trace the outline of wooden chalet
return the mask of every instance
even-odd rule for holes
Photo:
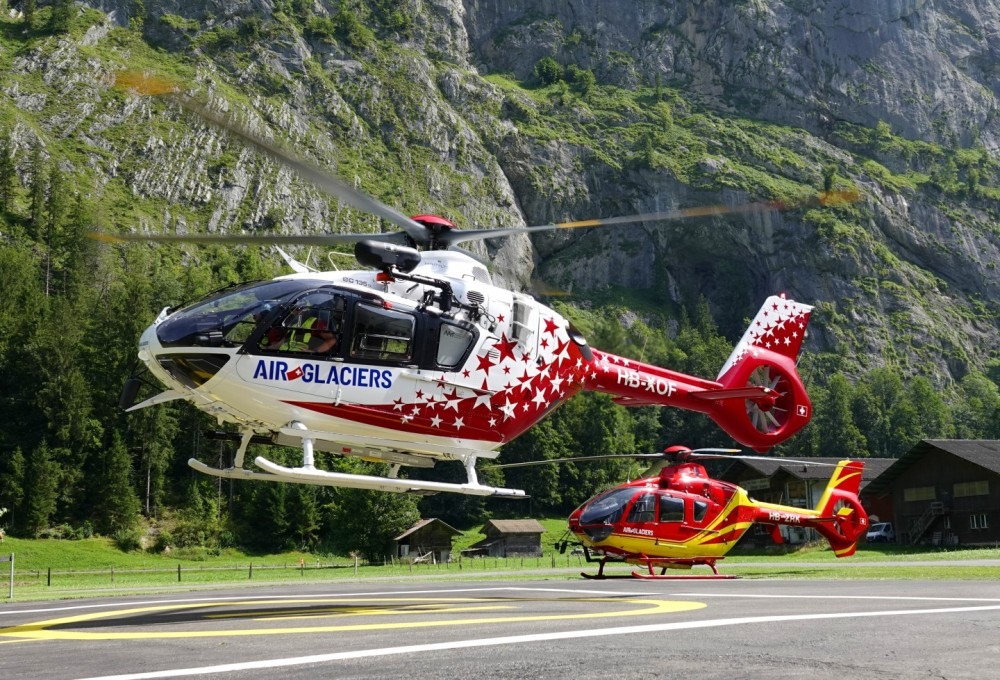
[[[545,530],[543,526],[535,519],[521,519],[519,520],[489,520],[480,531],[487,537],[468,548],[463,554],[474,555],[481,555],[493,557],[538,557],[542,556],[541,537]]]
[[[802,459],[819,465],[805,465],[799,461],[757,460],[750,457],[732,462],[718,475],[719,479],[737,484],[747,490],[751,497],[764,502],[776,503],[801,508],[814,508],[818,503],[830,479],[833,467],[846,457],[821,457]],[[860,497],[865,508],[870,514],[874,510],[865,502],[867,486],[894,463],[896,459],[882,458],[865,458]],[[781,526],[780,530],[785,541],[793,545],[819,539],[818,532],[804,527]],[[743,538],[742,545],[756,545],[761,546],[773,544],[770,527],[755,525]]]
[[[439,519],[434,518],[420,520],[409,529],[393,539],[395,547],[395,553],[398,558],[415,562],[421,562],[425,561],[434,563],[449,562],[451,558],[453,538],[461,532]]]
[[[993,545],[1000,542],[1000,440],[942,440],[922,440],[897,460],[866,487],[866,494],[888,508],[890,513],[880,517],[880,521],[891,521],[895,524],[897,541],[910,544],[927,543],[935,545]]]

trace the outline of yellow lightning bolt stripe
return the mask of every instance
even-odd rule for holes
[[[675,613],[705,608],[705,604],[700,602],[641,599],[580,598],[560,601],[593,602],[636,605],[639,609],[563,614],[523,615],[424,621],[392,622],[321,626],[222,630],[99,632],[87,632],[67,629],[53,630],[55,626],[66,626],[116,617],[210,607],[257,606],[264,604],[307,604],[339,602],[358,602],[354,600],[253,601],[163,605],[94,613],[53,619],[0,629],[0,637],[41,640],[88,640],[92,641],[174,639],[302,634],[398,629],[408,629],[537,621],[563,621]],[[401,602],[402,598],[372,598],[363,601],[388,603]],[[449,598],[448,601],[484,602],[477,598]],[[114,627],[116,622],[110,619],[107,626]]]

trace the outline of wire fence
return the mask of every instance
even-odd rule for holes
[[[221,584],[248,581],[288,581],[299,579],[321,580],[360,577],[370,578],[451,573],[456,576],[465,573],[472,575],[494,571],[544,571],[586,565],[582,555],[552,555],[513,557],[460,557],[447,561],[388,558],[381,562],[310,559],[283,563],[249,561],[236,563],[199,565],[179,563],[173,566],[127,567],[114,566],[81,569],[18,567],[11,557],[11,568],[0,564],[0,591],[12,600],[18,591],[33,595],[47,591],[71,592],[77,590],[155,587],[198,584]]]

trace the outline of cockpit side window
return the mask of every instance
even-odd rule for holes
[[[660,503],[659,512],[659,522],[680,522],[684,520],[684,499],[668,495],[661,495],[659,499]]]
[[[359,303],[355,309],[353,338],[350,353],[351,358],[359,359],[404,362],[412,361],[415,330],[415,317],[411,314],[388,309],[365,303]]]
[[[440,327],[436,359],[436,363],[443,368],[457,368],[473,343],[475,336],[472,331],[451,323],[442,323]]]
[[[634,523],[644,523],[654,521],[655,513],[655,495],[651,493],[646,493],[639,497],[633,504],[628,515],[627,522]]]
[[[287,313],[277,318],[273,324],[258,339],[257,344],[258,350],[284,353],[301,353],[324,356],[330,356],[336,354],[340,344],[345,312],[345,300],[342,296],[331,291],[320,290],[311,292],[295,301]]]

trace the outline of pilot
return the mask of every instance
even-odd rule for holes
[[[279,326],[271,326],[260,339],[258,344],[260,349],[269,350],[276,350],[280,348],[285,338],[285,331]],[[260,308],[253,313],[254,322],[258,323],[268,315],[273,307],[270,302],[264,302]]]
[[[298,317],[285,323],[293,328],[281,343],[278,349],[282,351],[327,354],[333,351],[337,344],[337,336],[325,321],[321,319],[319,311],[314,309],[299,309],[293,311],[291,316]]]

